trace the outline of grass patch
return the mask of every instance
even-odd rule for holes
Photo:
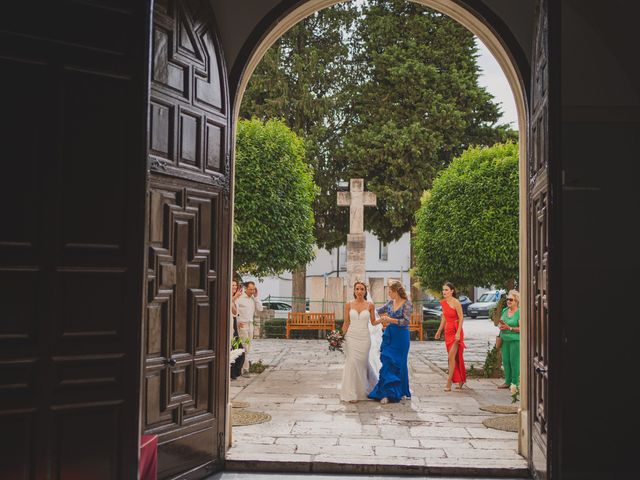
[[[259,374],[263,372],[270,365],[267,365],[263,364],[261,359],[255,362],[250,362],[249,374],[250,373],[254,373]]]

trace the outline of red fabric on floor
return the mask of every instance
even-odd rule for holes
[[[140,447],[139,476],[140,480],[157,480],[157,435],[142,435],[140,441]]]

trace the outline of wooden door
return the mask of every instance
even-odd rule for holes
[[[528,308],[529,366],[529,403],[531,440],[529,457],[535,478],[547,478],[549,471],[548,465],[550,437],[550,407],[551,401],[549,377],[550,341],[549,329],[550,293],[550,253],[549,242],[553,200],[551,194],[551,171],[549,167],[550,146],[549,85],[549,57],[547,0],[540,0],[537,5],[532,70],[531,114],[529,135],[528,184],[528,237],[530,257],[528,289],[529,304]]]
[[[224,429],[227,372],[228,306],[226,302],[229,276],[226,253],[230,250],[228,103],[225,72],[209,2],[205,0],[167,0],[155,2],[152,39],[152,65],[149,115],[150,119],[149,162],[147,305],[145,322],[144,431],[159,435],[159,478],[172,478],[191,470],[189,479],[206,475],[223,466],[225,446]]]
[[[3,74],[1,97],[0,140],[2,147],[2,170],[0,177],[0,469],[1,479],[111,480],[136,478],[138,463],[141,312],[143,308],[146,170],[145,153],[146,123],[148,7],[143,1],[116,0],[109,2],[42,1],[5,3],[0,18],[0,70]]]

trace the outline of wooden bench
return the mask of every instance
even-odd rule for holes
[[[422,312],[418,312],[416,313],[412,313],[410,320],[409,331],[414,331],[418,332],[418,340],[421,341],[423,340],[423,319]]]
[[[336,326],[335,313],[324,313],[302,312],[289,312],[287,317],[286,326],[286,338],[289,339],[291,330],[335,330]]]

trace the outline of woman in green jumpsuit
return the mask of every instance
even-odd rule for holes
[[[502,359],[505,376],[505,383],[497,388],[510,388],[512,385],[519,386],[520,366],[520,313],[519,304],[520,298],[518,290],[510,290],[507,296],[507,307],[503,309],[500,322],[498,324],[502,341]]]

